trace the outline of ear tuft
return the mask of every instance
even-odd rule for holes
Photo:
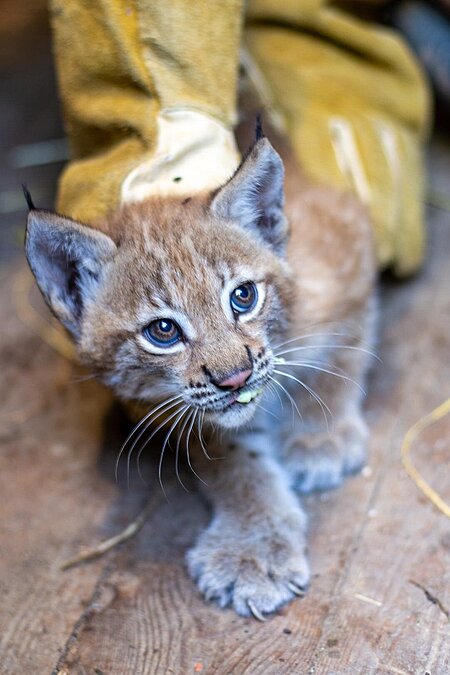
[[[269,141],[262,133],[262,129],[257,125],[257,132],[260,136],[233,176],[214,196],[211,205],[212,213],[225,220],[231,221],[250,231],[280,255],[284,254],[288,231],[288,225],[284,210],[284,169],[282,160]]]
[[[261,113],[258,113],[257,118],[256,116],[255,133],[255,140],[256,144],[259,140],[265,138],[265,136],[262,125],[261,117]]]
[[[92,228],[51,212],[33,209],[29,211],[25,241],[25,250],[28,262],[46,302],[57,317],[76,339],[79,332],[82,314],[86,304],[94,299],[105,263],[113,257],[116,251],[116,246],[110,237]]]
[[[32,196],[27,187],[26,184],[22,184],[22,188],[25,199],[27,203],[28,208],[30,211],[35,209],[36,208],[33,202]]]

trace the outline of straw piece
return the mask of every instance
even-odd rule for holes
[[[421,492],[432,502],[434,506],[450,519],[450,506],[444,500],[426,481],[418,470],[414,466],[410,457],[412,443],[423,430],[435,423],[450,413],[450,398],[449,398],[428,414],[413,424],[405,435],[401,448],[401,455],[404,468]]]
[[[130,539],[138,533],[143,526],[159,500],[159,495],[150,500],[145,507],[132,522],[127,525],[121,532],[114,536],[101,542],[96,546],[81,553],[63,562],[60,567],[61,570],[66,570],[80,563],[92,560],[99,557],[120,544]]]

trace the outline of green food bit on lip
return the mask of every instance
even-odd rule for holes
[[[245,404],[249,403],[251,401],[258,396],[261,391],[261,389],[257,389],[259,390],[248,391],[240,393],[240,394],[236,400],[237,402]]]
[[[274,357],[274,363],[280,365],[285,363],[285,359],[281,357]]]

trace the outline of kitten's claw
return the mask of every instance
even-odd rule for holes
[[[304,597],[306,593],[306,589],[299,586],[293,582],[292,583],[291,581],[287,583],[288,588],[296,595],[300,597]]]
[[[196,546],[187,553],[188,568],[206,598],[215,601],[221,608],[231,605],[240,616],[253,616],[259,621],[266,621],[272,613],[304,592],[309,582],[309,567],[305,556],[304,517],[300,510],[295,509],[282,518],[270,518],[261,529],[257,536],[249,536],[246,528],[241,528],[238,522],[216,518],[201,536]]]
[[[254,617],[258,620],[262,622],[266,622],[268,617],[266,617],[259,611],[251,600],[247,600],[247,605],[251,612]]]

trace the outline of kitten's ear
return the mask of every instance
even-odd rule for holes
[[[106,235],[89,227],[51,212],[41,210],[31,209],[28,218],[25,241],[25,250],[28,261],[37,283],[48,305],[67,329],[77,338],[80,321],[84,305],[95,297],[99,281],[105,262],[112,258],[117,249],[113,241]]]
[[[232,177],[214,196],[211,206],[212,212],[224,219],[233,221],[258,235],[278,253],[284,252],[288,231],[288,223],[283,211],[284,203],[284,167],[281,159],[266,137],[260,133],[255,144]]]

